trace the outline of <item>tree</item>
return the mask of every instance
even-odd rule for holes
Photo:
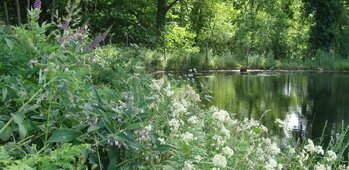
[[[20,9],[19,0],[15,0],[16,5],[17,19],[18,25],[21,25],[21,20]]]
[[[26,0],[26,5],[27,15],[26,19],[27,17],[27,22],[29,25],[30,20],[29,16],[30,4],[30,0]]]
[[[164,27],[166,23],[166,16],[168,12],[179,0],[174,0],[170,3],[167,2],[167,0],[157,0],[157,20],[156,18],[157,27],[160,32],[164,30]]]
[[[307,3],[307,9],[308,13],[314,13],[315,25],[311,28],[310,39],[310,44],[313,51],[315,51],[319,49],[325,52],[330,52],[330,51],[334,44],[336,34],[342,25],[339,21],[341,20],[344,9],[342,2],[344,0],[308,0]]]
[[[8,13],[7,0],[3,0],[3,4],[5,19],[6,25],[9,25],[9,17]]]

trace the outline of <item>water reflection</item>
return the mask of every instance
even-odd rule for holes
[[[307,137],[314,139],[318,139],[321,135],[326,122],[328,122],[328,127],[324,134],[329,136],[332,130],[339,132],[343,120],[346,126],[349,121],[349,74],[340,73],[252,73],[248,74],[230,73],[217,73],[207,75],[197,76],[193,84],[200,91],[199,83],[203,83],[212,93],[213,99],[212,103],[208,103],[237,114],[239,118],[249,117],[248,118],[260,119],[263,124],[275,133],[280,130],[274,122],[277,117],[286,122],[286,129],[283,133],[287,136],[295,134],[302,138]]]

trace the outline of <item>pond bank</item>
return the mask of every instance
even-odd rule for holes
[[[241,73],[247,73],[266,72],[305,72],[324,73],[349,73],[349,70],[345,70],[327,69],[277,69],[273,70],[267,69],[247,69],[247,71],[240,71],[240,69],[227,69],[229,70],[223,69],[219,69],[215,70],[198,70],[197,73]],[[194,71],[184,70],[160,70],[158,71],[153,72],[150,74],[155,74],[174,73],[185,73],[192,72]]]

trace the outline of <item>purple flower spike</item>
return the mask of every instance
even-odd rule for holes
[[[69,25],[69,21],[65,21],[61,28],[61,29],[65,31],[66,30],[67,30]]]
[[[103,34],[99,37],[98,44],[104,41],[105,40],[107,35],[105,34]]]
[[[107,35],[107,33],[105,33],[99,36],[92,42],[87,46],[86,51],[89,51],[98,45],[106,39]]]
[[[35,0],[34,4],[34,8],[37,9],[41,9],[41,0]]]

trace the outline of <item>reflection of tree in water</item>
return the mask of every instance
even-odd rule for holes
[[[286,121],[287,129],[288,130],[281,132],[287,136],[294,135],[301,139],[309,137],[313,139],[318,139],[321,135],[326,121],[328,121],[328,127],[325,132],[325,143],[330,139],[331,130],[340,131],[342,119],[347,125],[349,122],[349,75],[328,73],[324,74],[316,73],[288,73],[268,74],[256,73],[243,75],[236,73],[217,73],[196,77],[196,81],[189,83],[196,88],[199,93],[203,93],[212,92],[213,99],[212,103],[206,102],[207,106],[212,104],[221,109],[224,109],[236,114],[238,118],[242,119],[246,117],[259,120],[262,116],[261,122],[275,134],[281,131],[274,122],[277,117]],[[186,80],[182,85],[191,82]],[[201,84],[204,84],[204,88]]]
[[[309,78],[311,83],[308,84],[309,98],[313,104],[311,112],[306,115],[308,120],[310,120],[307,126],[311,129],[309,137],[315,139],[320,137],[322,133],[326,121],[328,122],[328,126],[325,131],[325,144],[330,140],[331,129],[335,132],[340,132],[342,125],[342,121],[344,121],[344,127],[348,125],[349,117],[349,96],[348,92],[349,88],[349,76],[342,74],[312,74]]]

